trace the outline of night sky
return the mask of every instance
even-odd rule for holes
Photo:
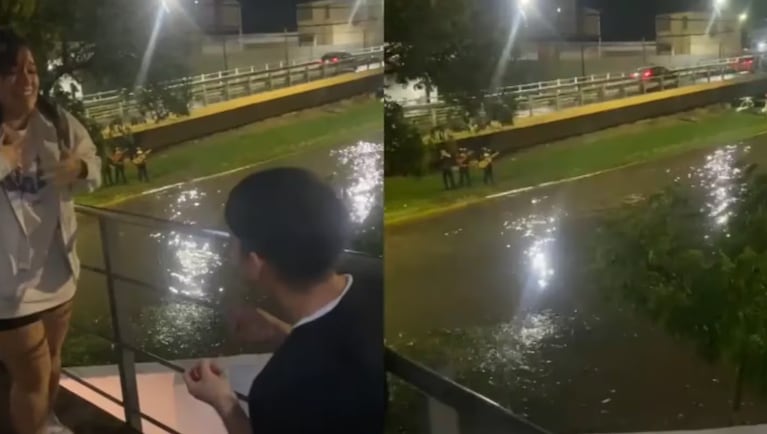
[[[710,4],[711,0],[580,0],[583,5],[593,7],[602,11],[603,36],[605,40],[639,40],[643,38],[654,39],[654,16],[658,13],[686,10],[701,4]],[[282,32],[284,28],[294,32],[296,23],[295,18],[296,4],[307,0],[240,0],[243,10],[244,32]],[[767,0],[729,0],[729,9],[737,13],[748,10],[751,17],[751,24],[767,17]]]
[[[296,4],[305,2],[307,0],[239,0],[242,6],[243,22],[243,31],[247,33],[271,33],[282,32],[286,27],[288,31],[296,31]]]

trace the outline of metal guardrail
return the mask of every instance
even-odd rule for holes
[[[220,240],[228,240],[228,234],[220,231],[206,229],[190,224],[169,221],[125,212],[80,205],[76,205],[77,212],[97,220],[100,233],[104,268],[83,263],[82,269],[105,276],[113,336],[95,335],[113,343],[118,356],[118,367],[122,399],[118,399],[67,369],[62,369],[65,375],[108,400],[123,407],[126,425],[141,433],[144,420],[170,433],[181,434],[172,428],[141,411],[136,374],[136,355],[140,355],[176,372],[184,372],[184,368],[170,361],[132,345],[129,320],[118,308],[126,295],[116,289],[116,282],[127,283],[136,288],[216,310],[221,308],[212,303],[180,293],[169,293],[150,283],[114,272],[110,248],[116,242],[117,228],[120,224],[144,227],[154,230],[172,231],[195,236],[209,237]],[[462,421],[482,421],[482,425],[490,423],[498,433],[547,434],[544,430],[512,414],[509,410],[437,373],[412,361],[386,347],[385,362],[387,371],[420,390],[432,401],[439,402],[453,409]],[[351,255],[370,257],[361,253],[347,252]],[[247,400],[245,396],[238,393],[239,400]],[[460,427],[454,427],[453,433],[460,433]]]
[[[720,59],[713,62],[691,67],[671,69],[669,74],[646,79],[635,77],[630,73],[608,74],[557,80],[506,87],[487,96],[492,97],[511,95],[516,101],[515,117],[533,116],[556,111],[565,108],[623,98],[650,92],[726,79],[741,72],[737,67],[744,59],[755,59],[752,72],[758,71],[758,60],[751,56]],[[403,105],[405,116],[423,130],[446,126],[454,118],[460,118],[463,114],[462,110],[439,101],[433,103],[416,105]]]
[[[179,79],[167,83],[168,88],[188,86],[191,94],[190,111],[211,104],[258,93],[351,72],[381,67],[383,60],[383,47],[373,47],[355,52],[347,59],[341,59],[335,63],[323,63],[317,60],[308,60],[278,67],[267,65],[261,67],[237,68],[230,70]],[[139,124],[158,120],[152,113],[141,114],[135,92],[127,92],[123,90],[112,90],[83,96],[86,114],[89,118],[106,124],[116,121],[122,123]]]

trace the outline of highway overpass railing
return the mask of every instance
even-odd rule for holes
[[[724,58],[684,68],[670,69],[661,74],[643,75],[642,71],[596,75],[555,80],[504,87],[488,95],[485,102],[492,102],[494,97],[510,97],[514,100],[513,117],[529,117],[554,112],[562,109],[638,95],[651,92],[692,85],[732,79],[744,74],[761,72],[759,59],[753,56],[742,57]],[[464,111],[460,108],[438,100],[427,103],[420,101],[402,101],[405,116],[425,132],[435,128],[449,127],[451,123],[464,117]]]
[[[379,68],[383,67],[383,47],[378,46],[350,53],[351,57],[325,62],[317,60],[309,60],[290,64],[268,65],[260,67],[239,68],[175,80],[167,83],[168,88],[187,86],[191,95],[190,111],[212,104],[280,88],[286,87],[347,73]],[[158,120],[159,115],[150,111],[143,111],[140,106],[138,92],[121,89],[89,94],[82,97],[87,117],[107,125],[113,122],[136,124],[141,124]]]
[[[143,410],[140,403],[136,371],[137,356],[153,361],[172,371],[180,373],[185,370],[178,364],[139,348],[132,336],[135,325],[121,307],[128,301],[137,297],[137,293],[126,291],[123,285],[180,302],[201,306],[216,312],[221,310],[221,305],[177,291],[170,291],[141,278],[121,274],[115,248],[119,241],[120,233],[127,230],[126,225],[150,230],[152,234],[159,232],[179,234],[225,243],[229,235],[220,231],[204,229],[194,225],[153,218],[130,213],[78,205],[75,210],[82,216],[81,227],[84,223],[97,224],[102,254],[92,264],[83,259],[82,270],[104,277],[113,336],[106,336],[92,330],[84,331],[109,341],[115,350],[120,383],[121,398],[115,396],[74,373],[72,369],[63,369],[65,375],[86,388],[123,409],[126,425],[142,433],[146,422],[169,433],[179,433],[176,429]],[[385,351],[386,369],[390,374],[427,397],[430,416],[429,432],[435,434],[492,434],[496,433],[545,434],[545,431],[518,417],[496,403],[409,359],[387,347]],[[349,252],[347,257],[358,261],[358,268],[351,267],[354,261],[348,261],[350,267],[382,275],[383,269],[380,258]],[[130,237],[131,246],[135,246],[136,238]],[[239,398],[244,401],[246,397],[238,393]]]

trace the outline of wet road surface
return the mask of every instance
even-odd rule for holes
[[[387,339],[394,347],[509,407],[513,411],[554,432],[612,432],[700,428],[728,425],[734,368],[705,362],[684,342],[677,341],[594,286],[587,272],[595,227],[594,218],[607,209],[639,201],[675,181],[704,187],[713,223],[725,224],[732,193],[729,180],[741,155],[748,161],[767,164],[767,143],[755,143],[751,146],[734,146],[700,152],[490,202],[406,226],[387,229],[385,245],[386,321]],[[767,422],[767,402],[749,392],[742,412],[743,422]]]
[[[244,288],[232,263],[228,247],[216,239],[118,224],[114,230],[114,245],[110,250],[115,273],[157,285],[162,292],[152,292],[135,285],[118,282],[116,286],[121,312],[131,318],[133,342],[141,348],[166,358],[183,358],[238,353],[245,350],[227,337],[227,326],[222,313],[229,302],[240,303],[243,297],[256,302],[267,303],[260,291]],[[343,197],[352,215],[356,233],[352,248],[375,255],[382,253],[382,135],[374,132],[354,143],[342,144],[330,150],[312,150],[240,172],[168,189],[155,194],[128,201],[115,207],[124,211],[182,222],[196,223],[208,228],[225,230],[223,222],[223,207],[230,189],[244,177],[255,171],[278,166],[295,166],[307,168],[332,183]],[[77,298],[75,325],[79,330],[111,335],[104,277],[84,270]],[[93,218],[81,216],[78,248],[83,264],[103,266],[98,228]],[[222,305],[215,310],[170,298],[174,294],[182,294]],[[79,350],[88,355],[89,363],[97,363],[99,355],[109,356],[109,345],[105,343],[102,347]]]

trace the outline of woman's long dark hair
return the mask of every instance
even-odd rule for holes
[[[17,65],[19,52],[24,48],[31,49],[27,40],[10,28],[0,28],[0,76],[5,76],[11,74]],[[59,112],[55,103],[48,99],[40,89],[37,100],[37,108],[42,115],[54,123],[59,121]],[[0,124],[4,120],[2,108],[0,105]]]

